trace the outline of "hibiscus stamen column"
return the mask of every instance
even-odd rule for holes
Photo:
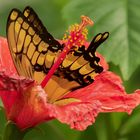
[[[89,18],[85,16],[81,16],[82,21],[81,22],[80,24],[75,24],[71,26],[70,27],[68,33],[69,31],[69,35],[67,35],[65,34],[63,42],[65,46],[62,52],[59,56],[58,58],[52,67],[49,71],[45,78],[43,80],[41,84],[41,85],[44,89],[45,86],[48,82],[51,77],[62,62],[65,58],[67,54],[73,46],[74,47],[78,47],[84,45],[86,41],[87,37],[87,29],[85,27],[88,25],[93,25],[93,21]]]

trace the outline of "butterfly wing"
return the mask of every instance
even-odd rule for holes
[[[8,42],[11,54],[16,68],[18,73],[23,76],[28,77],[29,77],[38,81],[41,82],[41,81],[53,64],[56,58],[61,51],[62,49],[62,45],[58,44],[60,43],[54,39],[48,32],[32,8],[28,7],[26,7],[23,12],[23,13],[16,9],[13,9],[10,14],[8,18],[7,27],[7,34]]]
[[[108,38],[109,34],[110,33],[106,32],[102,34],[102,33],[97,34],[93,39],[91,43],[87,49],[83,46],[79,47],[78,50],[74,50],[70,53],[68,54],[66,58],[63,62],[60,69],[61,70],[65,73],[65,75],[68,79],[77,81],[80,85],[85,86],[93,82],[95,76],[103,71],[103,68],[98,63],[100,59],[95,55],[96,50],[98,46],[102,43]]]
[[[20,10],[14,9],[12,10],[8,18],[7,27],[7,35],[9,47],[14,63],[18,73],[20,75],[34,79],[40,83],[44,78],[50,69],[61,52],[62,52],[63,46],[56,40],[52,36],[43,25],[37,15],[31,7],[26,7],[23,12],[18,11]],[[62,98],[65,94],[73,90],[87,85],[93,82],[95,77],[98,73],[102,72],[103,68],[98,64],[99,58],[95,54],[96,49],[100,44],[106,40],[108,36],[108,32],[104,32],[106,33],[96,35],[87,49],[83,45],[77,49],[74,48],[69,52],[64,60],[49,81],[47,85],[44,89],[48,95],[48,99],[51,102],[55,102]]]
[[[94,80],[95,76],[96,76],[103,71],[103,67],[99,65],[99,63],[100,59],[96,56],[95,52],[98,46],[102,43],[108,38],[109,34],[110,33],[106,32],[104,33],[100,33],[95,36],[87,49],[83,46],[79,47],[78,50],[73,49],[73,50],[69,52],[64,60],[57,70],[55,74],[57,76],[53,76],[51,80],[49,81],[47,85],[49,85],[44,89],[51,95],[50,97],[52,102],[57,102],[61,101],[61,98],[69,92],[88,85],[92,83]],[[49,87],[54,87],[51,91]],[[65,102],[65,101],[66,100],[62,101]]]

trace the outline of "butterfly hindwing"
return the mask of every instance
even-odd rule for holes
[[[73,80],[77,81],[80,85],[84,86],[89,84],[93,82],[94,80],[94,78],[97,74],[102,72],[103,70],[102,65],[101,67],[98,63],[100,59],[95,55],[95,52],[98,46],[105,41],[108,37],[108,32],[106,32],[102,34],[101,33],[95,36],[92,41],[87,50],[84,46],[79,47],[78,50],[74,50],[68,54],[66,58],[62,63],[60,70],[61,72],[62,70],[64,74],[65,72],[65,76],[71,80]]]
[[[85,46],[82,46],[77,49],[74,49],[69,52],[64,60],[57,70],[55,74],[58,76],[53,76],[51,80],[49,82],[47,87],[46,88],[46,92],[51,94],[51,100],[52,102],[59,101],[59,99],[69,92],[73,90],[78,89],[82,87],[86,86],[90,84],[94,81],[95,76],[102,72],[103,70],[102,66],[99,63],[100,59],[96,56],[95,52],[97,47],[102,43],[108,38],[109,34],[110,33],[106,32],[102,34],[101,33],[95,36],[92,41],[88,48],[85,48]],[[50,90],[49,86],[50,87],[54,87],[54,88]]]

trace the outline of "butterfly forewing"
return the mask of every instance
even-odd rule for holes
[[[32,78],[40,82],[41,82],[42,78],[39,77],[44,77],[53,64],[56,58],[61,51],[62,47],[59,43],[59,42],[54,39],[48,32],[32,9],[27,7],[24,11],[23,13],[16,9],[13,9],[10,14],[8,19],[7,28],[7,34],[9,46],[16,68],[19,74],[28,77]],[[26,11],[28,11],[29,12],[31,16],[27,16],[27,12]],[[34,18],[34,20],[31,20],[31,17],[35,17]],[[37,22],[38,26],[34,26],[36,25]]]

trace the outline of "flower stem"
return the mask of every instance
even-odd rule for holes
[[[1,140],[23,140],[24,134],[25,136],[26,131],[20,131],[18,127],[17,129],[17,126],[11,122],[8,122],[5,128],[4,135],[3,134],[3,139]]]

